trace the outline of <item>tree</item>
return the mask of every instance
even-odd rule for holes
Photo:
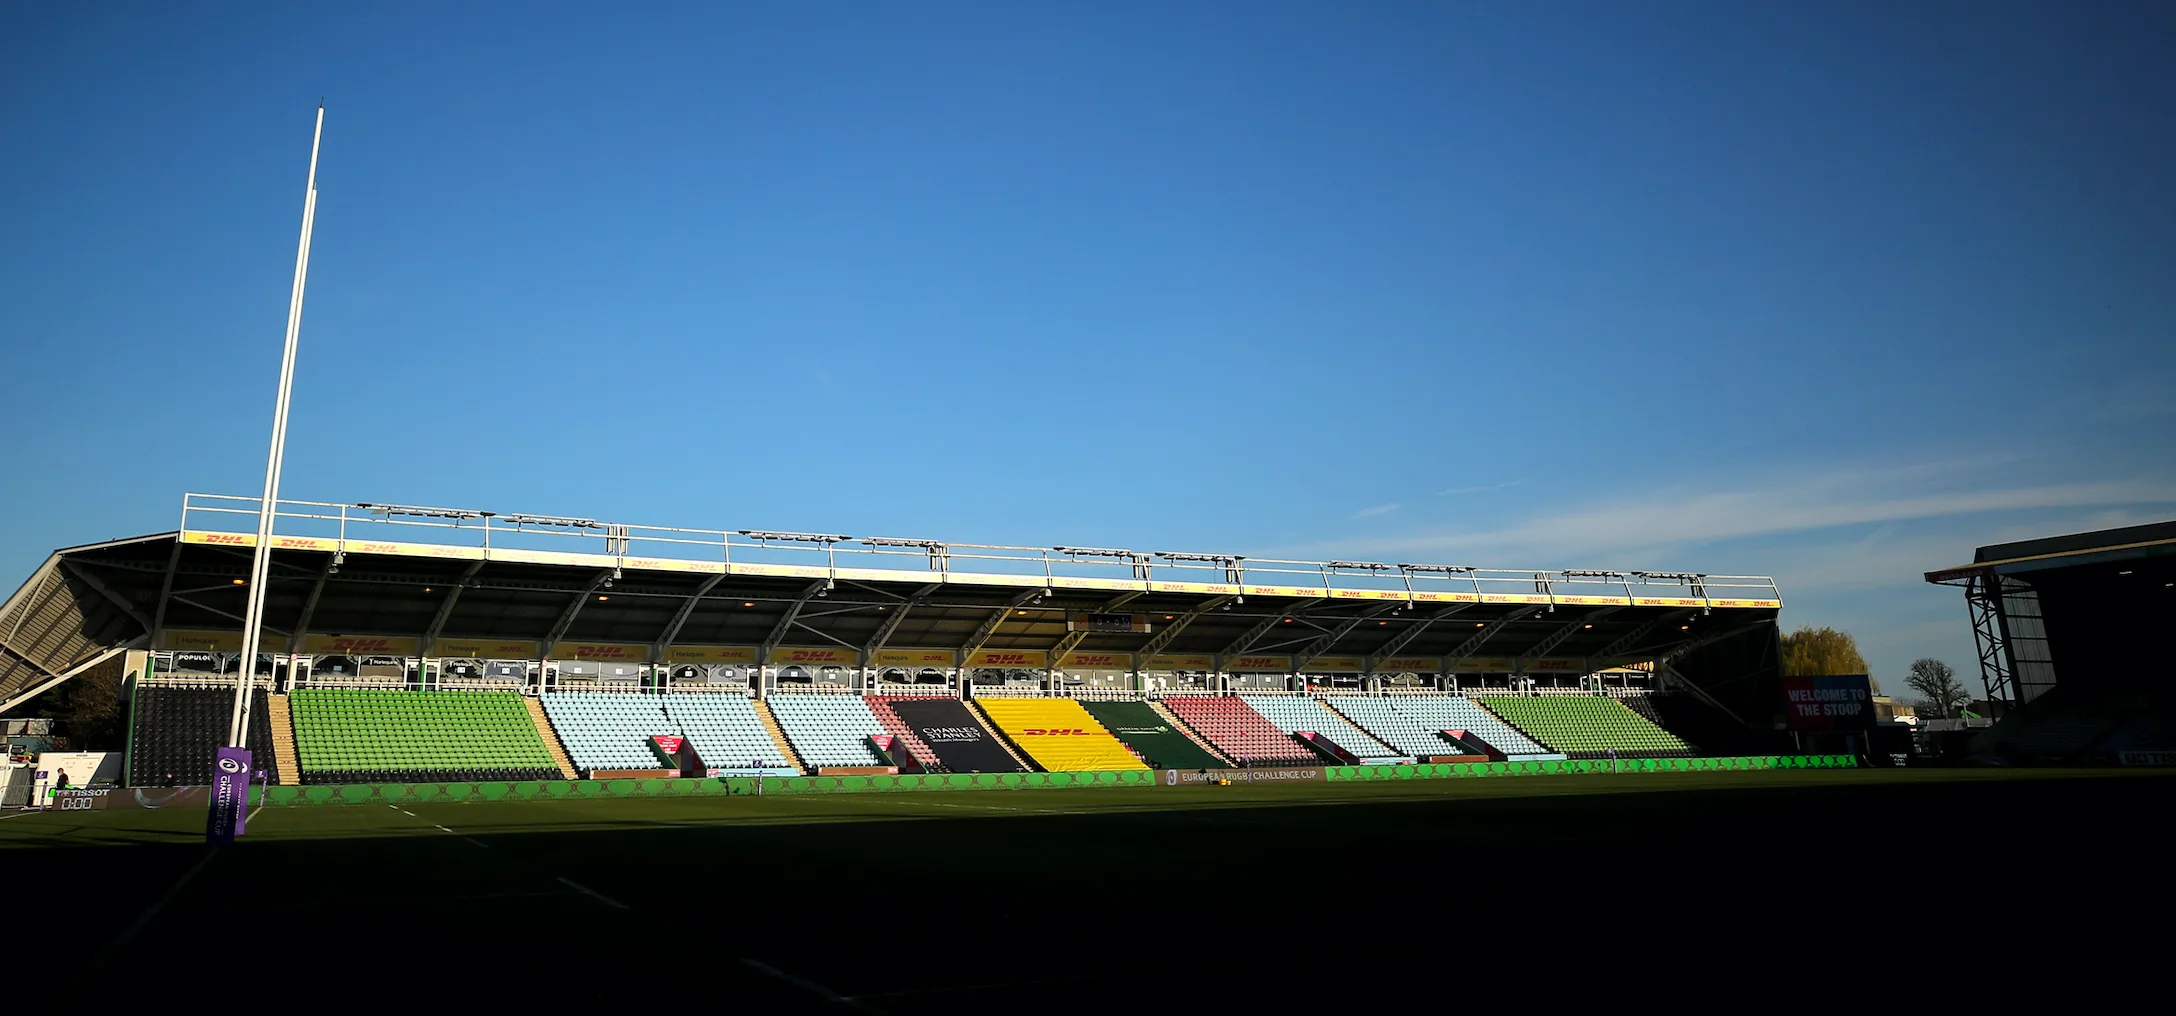
[[[1911,663],[1906,685],[1923,696],[1923,705],[1938,718],[1949,718],[1960,714],[1971,701],[1971,696],[1949,665],[1935,658],[1922,658]]]
[[[1869,668],[1850,634],[1826,626],[1818,628],[1805,626],[1782,637],[1783,668],[1785,676],[1844,675],[1869,674]],[[1876,683],[1872,689],[1878,695],[1880,688]]]

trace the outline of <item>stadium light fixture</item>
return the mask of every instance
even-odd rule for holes
[[[1334,570],[1377,572],[1391,570],[1392,566],[1386,563],[1370,562],[1344,561],[1328,561],[1327,567]]]
[[[1396,566],[1403,570],[1410,572],[1445,574],[1465,574],[1475,572],[1476,568],[1469,566],[1455,566],[1431,564],[1407,563],[1402,563]]]
[[[1153,556],[1172,561],[1185,561],[1223,564],[1227,565],[1245,560],[1245,556],[1240,555],[1175,552],[1152,552]]]
[[[501,516],[494,516],[504,521],[511,522],[518,526],[528,525],[562,527],[580,529],[601,529],[606,527],[592,519],[522,514],[512,514]]]
[[[495,517],[494,513],[475,510],[441,508],[437,507],[368,503],[356,503],[356,507],[371,513],[390,517],[394,515],[431,518],[443,518],[457,520],[476,520]]]
[[[247,584],[247,580],[243,579],[235,579],[231,580],[231,585],[242,586]]]
[[[1061,546],[1053,546],[1053,550],[1075,558],[1084,557],[1098,557],[1118,559],[1132,562],[1142,560],[1141,555],[1126,549]]]
[[[1707,577],[1706,573],[1660,572],[1654,571],[1632,571],[1630,575],[1644,580],[1651,579],[1656,579],[1686,581],[1698,581]]]
[[[756,604],[752,601],[743,601],[743,607],[754,607]]]
[[[827,545],[851,541],[855,538],[846,535],[771,531],[741,530],[739,534],[761,542],[795,542]]]
[[[940,550],[948,545],[940,541],[913,539],[872,537],[874,538],[859,538],[853,541],[872,546],[912,548],[927,550]]]
[[[1580,578],[1604,581],[1621,581],[1625,574],[1609,570],[1566,570],[1560,573],[1569,579]]]

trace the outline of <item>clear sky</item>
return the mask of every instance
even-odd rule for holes
[[[295,498],[435,504],[669,524],[1522,567],[1616,567],[1774,574],[1789,624],[1846,626],[1891,689],[1920,654],[1974,670],[1962,596],[1919,579],[1988,542],[2176,515],[2176,6],[1982,3],[710,4],[605,12],[596,5],[395,5],[390,13],[73,4],[0,6],[0,586],[11,588],[53,547],[173,528],[183,490],[255,494],[261,481],[314,104],[328,103],[315,242],[284,493]]]

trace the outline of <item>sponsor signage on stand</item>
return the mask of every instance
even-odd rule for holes
[[[1871,728],[1874,722],[1871,683],[1868,675],[1800,675],[1781,678],[1787,729],[1813,731],[1860,730]]]
[[[245,830],[249,782],[253,758],[252,753],[244,748],[221,747],[216,752],[207,818],[207,840],[214,845],[231,845]]]

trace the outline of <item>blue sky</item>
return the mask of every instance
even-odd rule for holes
[[[695,525],[1530,567],[1646,567],[1776,575],[1787,622],[1848,627],[1891,688],[1920,654],[1972,669],[1962,597],[1918,578],[1990,541],[2176,516],[2176,74],[2166,65],[2176,14],[2158,4],[1184,4],[655,6],[631,12],[534,5],[330,14],[293,8],[9,7],[0,11],[0,347],[2,579],[10,587],[53,547],[172,528],[182,490],[255,493],[260,481],[314,103],[329,104],[314,252],[284,493]]]

